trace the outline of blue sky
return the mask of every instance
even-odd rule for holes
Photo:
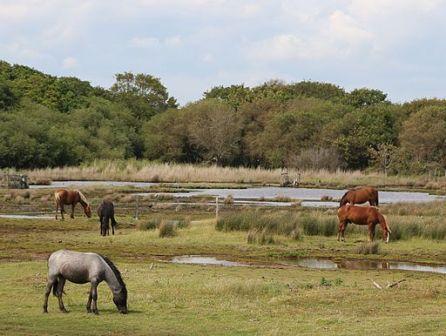
[[[201,97],[203,92],[213,86],[234,84],[257,85],[269,79],[282,79],[286,81],[314,80],[335,83],[348,90],[359,87],[378,88],[389,94],[391,101],[399,102],[424,97],[446,98],[446,65],[445,59],[446,0],[314,0],[310,1],[272,0],[247,1],[239,0],[110,0],[106,1],[80,0],[0,0],[0,58],[11,63],[25,64],[54,75],[74,76],[108,88],[113,82],[115,73],[129,71],[148,73],[160,78],[171,94],[183,104]]]

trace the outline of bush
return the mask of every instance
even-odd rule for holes
[[[357,251],[355,251],[359,254],[367,255],[372,254],[379,254],[380,248],[380,246],[378,242],[365,242],[367,243],[362,243],[361,245],[357,247]]]
[[[158,219],[153,218],[143,222],[143,221],[138,222],[137,227],[138,229],[143,231],[150,230],[155,230],[159,225],[161,221],[162,220]]]
[[[274,244],[275,242],[273,235],[269,234],[265,229],[263,230],[253,229],[249,231],[248,230],[247,238],[247,242],[250,244],[258,244],[262,245],[269,244]]]
[[[176,228],[177,230],[176,224],[171,221],[163,221],[159,226],[159,237],[162,238],[169,237],[173,237],[177,235]]]

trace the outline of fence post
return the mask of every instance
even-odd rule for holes
[[[216,198],[216,209],[215,211],[216,215],[216,219],[218,222],[219,210],[219,204],[218,195]]]
[[[138,220],[139,218],[139,195],[136,195],[136,202],[135,215],[134,219],[135,217],[135,220]]]

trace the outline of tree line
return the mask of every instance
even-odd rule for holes
[[[236,85],[215,87],[203,93],[202,99],[180,107],[159,79],[147,74],[120,73],[115,75],[115,83],[108,89],[91,86],[89,82],[72,77],[55,77],[22,65],[13,65],[0,60],[0,167],[29,168],[76,165],[96,159],[116,159],[143,158],[159,161],[274,168],[289,167],[304,169],[377,169],[393,174],[443,172],[446,167],[446,100],[436,99],[421,99],[401,104],[392,103],[381,90],[361,88],[348,92],[337,85],[308,81],[289,83],[274,80],[255,87]]]

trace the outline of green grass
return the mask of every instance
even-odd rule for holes
[[[50,297],[48,314],[42,314],[41,309],[45,282],[46,264],[42,261],[6,263],[0,264],[0,277],[2,282],[0,288],[0,333],[8,335],[118,335],[122,334],[143,335],[278,335],[360,335],[369,334],[392,335],[441,335],[446,327],[446,284],[442,276],[425,274],[408,274],[400,272],[313,271],[300,269],[270,269],[241,267],[232,268],[155,263],[151,269],[147,263],[118,263],[129,291],[129,315],[119,315],[111,300],[111,293],[105,284],[100,284],[98,304],[100,316],[85,313],[88,286],[68,283],[66,287],[65,304],[70,313],[64,315],[58,311],[56,298]],[[398,288],[380,291],[373,286],[369,278],[384,283],[406,278],[406,282]]]
[[[379,245],[379,254],[365,254],[361,248],[366,240],[366,228],[351,225],[347,228],[345,244],[339,242],[329,233],[336,210],[263,210],[252,212],[237,209],[221,213],[220,230],[216,230],[216,223],[209,213],[165,211],[142,215],[138,222],[129,214],[117,216],[119,226],[115,236],[100,237],[98,218],[87,219],[81,216],[71,221],[0,219],[0,335],[123,335],[319,335],[442,335],[446,327],[446,283],[442,275],[393,271],[330,271],[302,269],[281,262],[297,256],[315,256],[335,258],[359,258],[393,260],[405,260],[446,263],[446,241],[418,235]],[[111,299],[111,293],[104,283],[99,288],[99,316],[87,315],[85,307],[89,285],[67,284],[64,302],[71,313],[58,313],[56,298],[51,297],[47,316],[41,313],[46,273],[46,257],[52,252],[61,248],[97,252],[109,256],[121,271],[129,291],[129,315],[119,315]],[[226,259],[251,263],[262,266],[233,268],[171,264],[166,262],[173,256],[186,254],[213,255]],[[390,225],[404,225],[416,219],[421,223],[441,223],[442,216],[423,216],[399,215],[400,209],[385,208]],[[161,220],[172,223],[184,219],[185,226],[176,222],[177,236],[161,239],[157,230],[139,230],[140,225]],[[384,284],[407,278],[398,288],[377,290],[369,279]],[[247,238],[251,229],[254,234],[254,243]]]

